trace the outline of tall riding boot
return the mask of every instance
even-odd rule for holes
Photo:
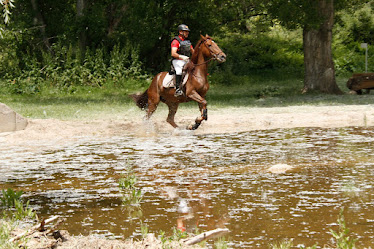
[[[176,75],[176,90],[174,96],[178,97],[179,96],[183,95],[183,92],[181,88],[181,83],[182,75]]]

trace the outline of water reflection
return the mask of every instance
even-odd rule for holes
[[[182,226],[190,232],[198,227],[200,231],[223,227],[230,228],[230,247],[268,248],[269,244],[286,238],[293,239],[295,245],[302,244],[306,246],[329,244],[331,238],[330,229],[337,230],[337,218],[341,207],[345,207],[345,217],[347,225],[358,239],[357,247],[371,246],[374,235],[374,200],[373,196],[374,132],[373,128],[348,128],[330,129],[300,128],[228,134],[174,136],[170,134],[160,134],[151,138],[129,136],[125,137],[114,137],[108,140],[82,141],[72,146],[38,153],[27,152],[19,148],[0,148],[0,182],[1,188],[21,189],[27,193],[32,205],[37,209],[40,216],[59,214],[68,218],[64,226],[73,234],[88,234],[92,232],[112,237],[124,238],[140,236],[140,222],[148,225],[150,232],[167,231]],[[130,211],[122,206],[118,180],[130,164],[133,168],[143,193],[140,209]],[[282,174],[269,173],[267,169],[276,164],[288,164],[294,168]],[[185,200],[189,208],[188,213],[182,215],[178,210],[181,200]]]

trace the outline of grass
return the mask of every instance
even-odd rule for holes
[[[98,87],[83,86],[66,89],[56,89],[52,87],[43,87],[40,92],[34,94],[28,95],[11,94],[8,92],[0,90],[0,102],[5,103],[23,116],[31,118],[55,118],[64,120],[85,119],[90,119],[101,118],[107,114],[118,114],[129,108],[134,107],[132,102],[128,95],[130,93],[136,92],[137,89],[143,90],[148,83],[141,81],[129,81],[118,85],[110,84],[100,88]]]
[[[66,89],[59,89],[49,86],[42,87],[39,92],[31,95],[10,94],[6,82],[0,82],[0,102],[5,103],[23,116],[30,118],[54,118],[64,120],[104,119],[122,115],[129,110],[139,111],[127,94],[144,91],[151,81],[141,81],[129,80],[115,84],[110,82],[102,87],[91,87],[87,86],[73,87]],[[241,107],[275,107],[301,105],[363,105],[372,103],[373,93],[365,95],[334,95],[310,93],[301,95],[303,84],[302,76],[294,73],[271,72],[260,72],[245,76],[226,75],[222,73],[217,73],[210,76],[211,87],[206,98],[210,108]],[[349,89],[345,86],[348,76],[337,78],[337,83],[342,90],[347,93]],[[196,104],[192,102],[180,106],[184,108],[197,109]],[[166,108],[164,104],[159,108]]]
[[[223,107],[229,106],[260,107],[267,107],[301,105],[343,105],[366,104],[371,103],[373,94],[361,95],[352,95],[348,94],[340,95],[334,95],[315,93],[300,94],[303,87],[303,76],[292,74],[281,75],[281,71],[272,75],[266,75],[266,73],[261,73],[249,76],[238,77],[234,77],[235,84],[228,85],[216,84],[211,84],[211,88],[208,94],[208,99],[209,103],[215,105]],[[337,84],[343,92],[348,93],[349,89],[345,86],[349,76],[342,76],[337,78]]]
[[[29,200],[25,204],[20,196],[24,193],[20,191],[15,192],[13,189],[1,190],[2,195],[0,197],[0,209],[2,212],[2,217],[0,217],[0,249],[8,249],[19,248],[16,242],[10,242],[11,234],[12,230],[16,227],[16,221],[33,221],[38,220],[36,213],[33,209],[29,207]]]

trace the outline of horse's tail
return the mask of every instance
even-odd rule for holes
[[[142,109],[146,109],[148,105],[148,90],[147,90],[142,94],[133,94],[129,95],[134,101],[138,107]]]

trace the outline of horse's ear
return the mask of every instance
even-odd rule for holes
[[[207,39],[202,35],[200,33],[200,35],[203,40]]]

